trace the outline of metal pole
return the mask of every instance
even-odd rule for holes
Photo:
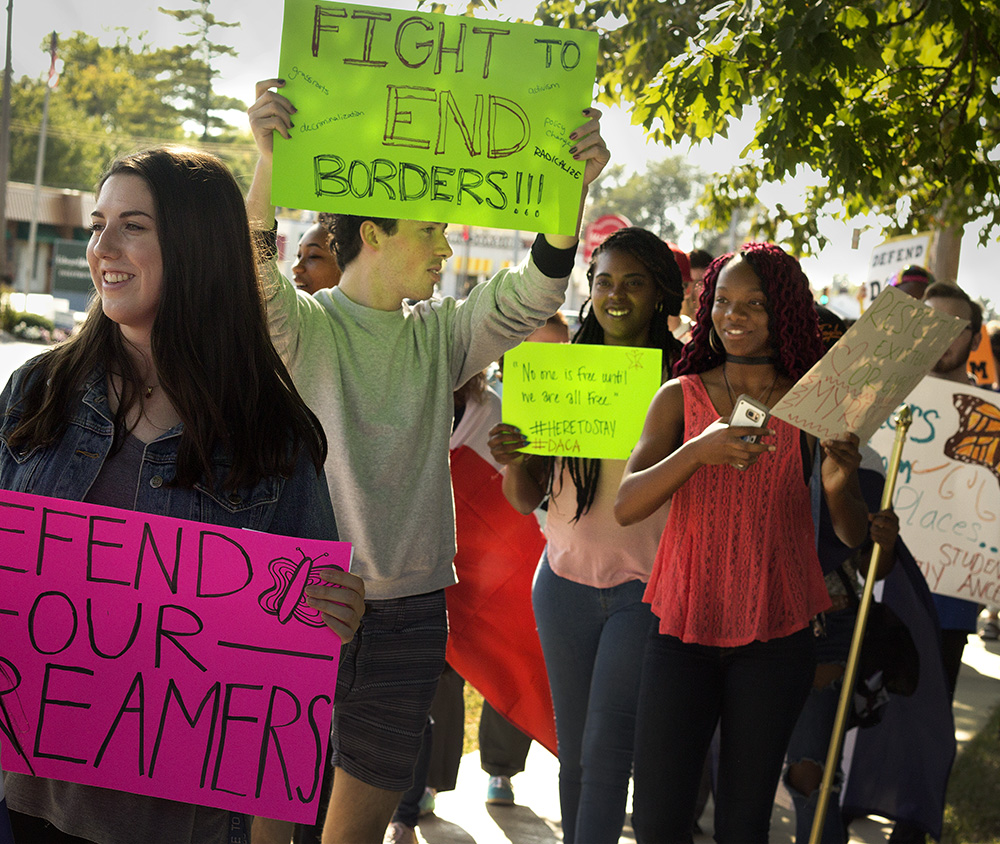
[[[8,0],[7,9],[6,52],[6,60],[3,83],[2,102],[0,106],[0,282],[8,276],[7,257],[7,221],[6,210],[10,152],[10,140],[12,60],[12,18],[13,0]]]
[[[847,720],[848,710],[853,701],[853,692],[864,634],[873,597],[873,591],[882,548],[875,542],[873,548],[855,625],[832,734],[824,769],[809,844],[819,844],[836,770],[839,766],[840,756]],[[909,405],[903,405],[895,416],[896,436],[887,471],[880,509],[891,507],[904,443],[912,420],[912,413]]]
[[[31,291],[31,282],[38,278],[38,273],[36,247],[38,223],[38,219],[47,136],[47,128],[50,99],[52,89],[51,85],[47,83],[43,104],[43,112],[37,149],[32,206],[29,228],[28,249],[28,272],[25,277],[24,287],[25,299],[25,309],[27,309],[27,296]],[[54,30],[51,35],[50,53],[55,54],[57,42],[57,34]]]

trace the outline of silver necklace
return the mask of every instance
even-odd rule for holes
[[[776,369],[774,377],[765,395],[758,400],[768,407],[770,407],[769,400],[772,394],[777,381],[778,373]],[[735,408],[736,402],[736,396],[729,381],[726,370],[726,364],[723,362],[723,376],[733,408]]]

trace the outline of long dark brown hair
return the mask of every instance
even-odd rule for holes
[[[212,482],[212,451],[221,445],[232,464],[221,484],[227,491],[255,484],[265,477],[291,475],[302,448],[306,448],[319,473],[325,460],[327,443],[320,423],[303,402],[269,338],[261,286],[243,198],[237,183],[219,158],[193,150],[159,147],[131,154],[114,161],[98,185],[98,191],[111,176],[125,173],[142,177],[153,196],[163,268],[161,297],[151,334],[151,348],[161,388],[167,393],[184,426],[178,449],[176,485],[190,487],[203,478]],[[44,446],[57,441],[66,429],[69,409],[91,373],[100,367],[121,377],[123,390],[115,416],[115,448],[120,448],[128,431],[126,420],[142,395],[143,383],[117,324],[104,314],[99,296],[93,297],[80,332],[39,359],[29,374],[23,416],[11,436],[11,444],[23,447]]]

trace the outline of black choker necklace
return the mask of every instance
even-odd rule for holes
[[[756,365],[761,365],[774,364],[777,358],[770,356],[749,356],[727,355],[725,359],[727,362],[731,362],[735,364]]]

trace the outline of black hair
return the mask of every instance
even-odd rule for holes
[[[713,259],[710,253],[701,249],[696,249],[688,253],[691,269],[702,269],[707,268]]]
[[[652,232],[636,227],[628,227],[615,231],[594,250],[586,277],[592,284],[597,260],[604,252],[627,252],[645,267],[662,297],[650,321],[648,347],[663,350],[663,371],[669,375],[680,354],[683,346],[673,335],[668,323],[668,316],[679,314],[683,298],[683,277],[670,247]],[[597,488],[600,470],[600,459],[564,457],[561,464],[569,474],[576,488],[576,512],[572,521],[578,521],[592,506]],[[589,298],[580,310],[581,324],[573,338],[572,343],[604,345],[604,335]],[[556,472],[554,459],[548,482],[547,494],[551,495]],[[587,304],[591,306],[584,315]]]

